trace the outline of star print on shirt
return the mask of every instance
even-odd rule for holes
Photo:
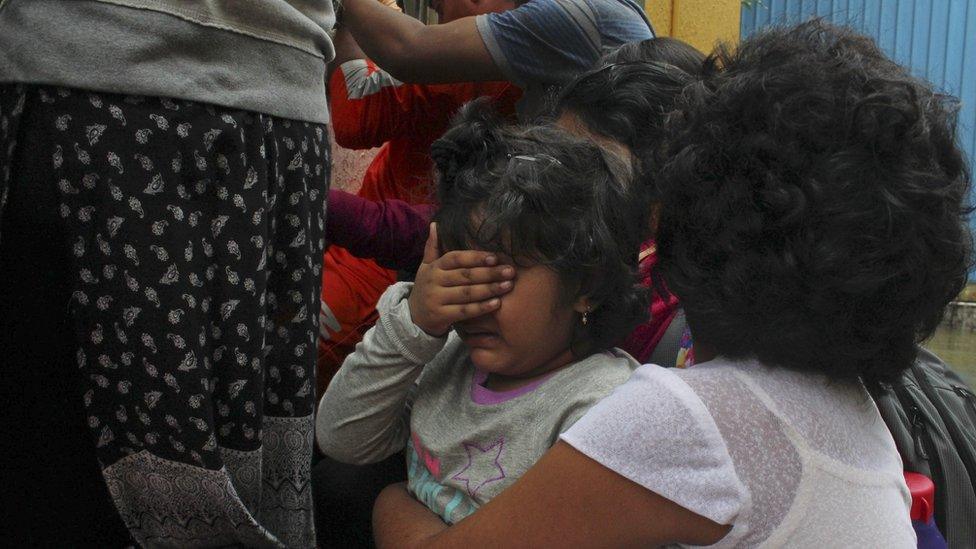
[[[504,437],[501,437],[485,448],[475,442],[464,442],[463,446],[468,458],[467,466],[458,473],[453,476],[452,480],[463,482],[469,495],[474,498],[480,489],[490,483],[505,479],[506,475],[500,461],[504,448]]]

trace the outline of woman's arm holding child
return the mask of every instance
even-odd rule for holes
[[[395,547],[407,548],[420,547],[427,541],[449,527],[445,522],[411,494],[406,483],[401,482],[387,486],[380,494],[375,502],[373,510],[373,531],[376,548]]]
[[[389,486],[381,494],[374,507],[373,527],[377,548],[459,547],[483,546],[488,539],[493,547],[647,547],[679,542],[694,545],[709,545],[723,538],[730,529],[692,512],[605,467],[564,442],[559,442],[517,482],[470,516],[449,528],[420,503],[410,499],[400,484]]]

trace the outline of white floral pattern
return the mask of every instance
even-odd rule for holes
[[[63,245],[72,259],[74,286],[69,310],[76,332],[77,364],[88,384],[80,394],[111,496],[136,541],[145,546],[182,547],[240,544],[258,547],[314,547],[310,478],[314,374],[315,346],[319,294],[330,155],[323,126],[172,99],[129,97],[36,86],[16,86],[0,95],[0,217],[13,181],[10,159],[18,146],[16,129],[28,104],[33,131],[44,131],[49,149],[34,151],[39,169],[60,194],[59,214],[70,237]]]

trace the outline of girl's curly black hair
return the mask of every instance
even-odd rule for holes
[[[596,145],[553,126],[504,126],[484,100],[475,100],[461,109],[450,129],[432,145],[431,154],[439,174],[437,190],[440,207],[435,217],[441,250],[474,248],[503,253],[520,262],[542,263],[559,275],[567,301],[586,295],[595,305],[586,325],[578,325],[572,348],[578,358],[610,347],[640,323],[647,320],[647,295],[637,282],[636,257],[648,213],[633,196],[630,167]]]
[[[654,179],[662,186],[663,205],[658,238],[661,271],[671,290],[681,299],[696,340],[727,357],[754,357],[769,365],[821,373],[836,379],[861,377],[870,381],[889,380],[911,365],[916,344],[930,335],[942,318],[944,307],[963,287],[971,261],[972,236],[967,226],[970,173],[954,137],[954,113],[948,101],[883,54],[870,38],[815,20],[790,28],[774,28],[748,39],[733,50],[721,49],[707,61],[703,78],[686,89],[669,124],[663,171]]]

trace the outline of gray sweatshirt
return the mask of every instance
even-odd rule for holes
[[[516,390],[496,393],[483,386],[487,374],[473,368],[466,346],[454,332],[443,338],[430,337],[412,322],[407,301],[412,283],[397,283],[385,292],[378,303],[379,320],[343,365],[320,402],[316,424],[318,442],[323,452],[339,461],[361,464],[376,462],[406,447],[409,490],[450,525],[459,521],[509,486],[534,464],[585,411],[629,378],[638,363],[628,355],[616,349],[590,356]]]
[[[123,94],[172,97],[310,122],[327,123],[329,118],[325,92],[325,66],[335,55],[328,32],[335,20],[331,0],[0,0],[0,83],[44,84]]]

